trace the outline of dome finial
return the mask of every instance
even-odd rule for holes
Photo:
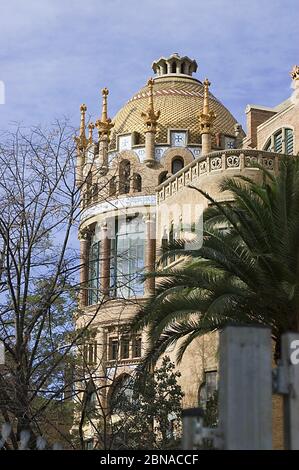
[[[114,125],[108,117],[107,108],[107,97],[110,91],[106,88],[102,88],[102,110],[101,119],[97,120],[95,124],[95,126],[98,130],[99,138],[103,135],[104,135],[108,136],[109,134],[111,129]]]
[[[192,76],[192,74],[196,72],[197,68],[197,62],[194,60],[186,56],[181,56],[176,52],[167,57],[161,57],[156,61],[153,62],[152,67],[153,70],[159,77],[164,75],[175,74]]]
[[[203,113],[208,114],[209,112],[209,87],[211,84],[207,77],[205,79],[203,83],[204,87],[204,98],[203,109]]]
[[[156,130],[157,122],[160,116],[160,110],[156,111],[155,113],[154,107],[153,94],[153,90],[154,82],[153,78],[150,78],[147,83],[149,90],[149,95],[148,108],[146,112],[141,112],[141,116],[144,120],[146,127],[148,131],[155,132]]]

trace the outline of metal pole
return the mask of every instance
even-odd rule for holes
[[[220,374],[219,397],[219,427],[223,436],[225,449],[246,450],[272,449],[272,384],[271,361],[271,336],[270,329],[261,327],[238,326],[228,326],[220,334]]]

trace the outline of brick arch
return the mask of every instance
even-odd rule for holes
[[[111,162],[110,168],[112,169],[116,169],[121,161],[126,160],[127,160],[134,166],[135,166],[141,163],[138,156],[134,151],[130,150],[124,150],[122,151],[117,153],[115,157]]]
[[[194,157],[191,151],[185,148],[177,147],[176,148],[172,148],[167,150],[164,154],[160,162],[163,166],[168,172],[170,175],[172,172],[172,162],[175,157],[179,157],[183,159],[184,163],[184,167],[190,163],[194,160]]]

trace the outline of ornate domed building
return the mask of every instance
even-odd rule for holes
[[[93,387],[99,387],[103,409],[108,413],[113,393],[131,376],[146,350],[146,331],[134,335],[130,333],[129,322],[150,293],[154,292],[153,280],[143,282],[142,273],[154,270],[163,241],[189,235],[194,238],[200,234],[201,215],[207,203],[198,192],[189,188],[190,183],[204,189],[219,200],[227,200],[231,195],[219,193],[218,184],[224,175],[244,174],[258,178],[257,161],[271,171],[276,171],[281,153],[295,153],[298,149],[298,86],[298,70],[293,70],[293,78],[296,85],[293,97],[274,109],[251,105],[247,109],[248,136],[221,102],[210,92],[208,79],[201,81],[194,76],[197,70],[197,62],[176,53],[167,58],[162,57],[151,65],[156,75],[123,106],[112,120],[108,116],[107,104],[108,89],[102,90],[103,101],[101,118],[93,124],[85,122],[86,105],[82,105],[80,133],[77,139],[77,184],[81,191],[82,211],[79,232],[81,251],[80,308],[77,315],[77,328],[88,324],[90,333],[85,339],[84,362],[92,374]],[[217,334],[209,334],[193,342],[179,366],[181,374],[180,382],[184,392],[183,406],[196,406],[210,397],[217,387]],[[171,348],[167,353],[174,361],[176,350]],[[97,140],[93,138],[94,127],[97,132]],[[84,130],[87,126],[89,130],[88,138]]]

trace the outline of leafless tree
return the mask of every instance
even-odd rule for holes
[[[33,436],[46,430],[41,424],[55,426],[47,414],[55,403],[61,403],[69,394],[72,379],[68,372],[73,359],[73,350],[93,321],[102,303],[79,331],[74,328],[73,313],[77,308],[77,295],[79,288],[78,274],[80,263],[75,241],[78,221],[81,213],[80,192],[85,182],[76,185],[76,145],[73,138],[74,130],[65,122],[56,122],[51,129],[36,128],[28,130],[19,127],[13,132],[1,136],[0,151],[0,245],[1,255],[0,278],[0,340],[4,343],[6,354],[6,365],[0,367],[0,420],[11,424],[13,431],[8,447],[16,448],[21,430],[30,430]]]

